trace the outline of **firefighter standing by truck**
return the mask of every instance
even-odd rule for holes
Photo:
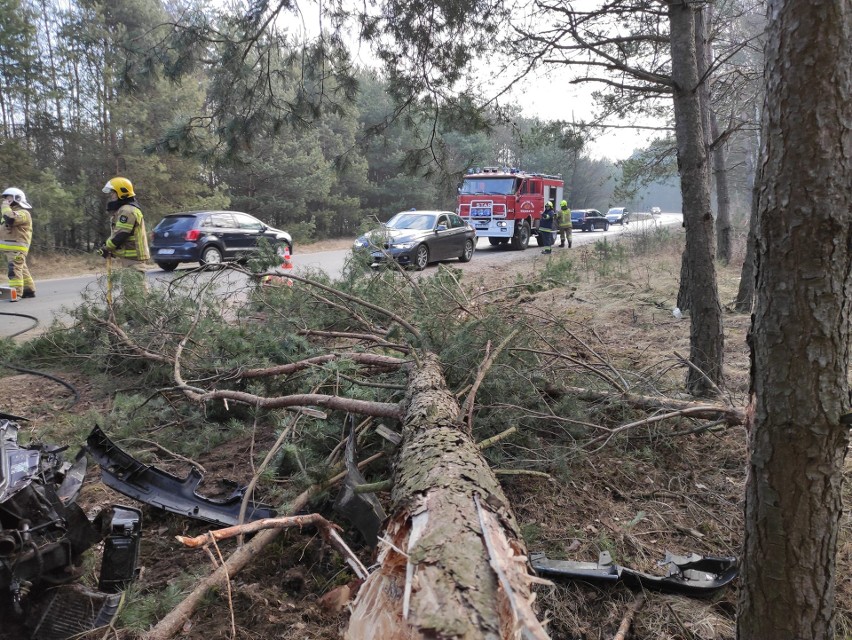
[[[572,247],[572,228],[571,213],[566,200],[562,200],[560,206],[560,210],[557,215],[557,219],[560,242],[560,247],[564,247],[566,243],[566,238],[569,249]]]
[[[107,210],[111,215],[111,235],[96,253],[107,259],[116,258],[121,266],[131,268],[142,275],[144,284],[145,264],[150,257],[146,230],[142,212],[136,200],[135,193],[132,183],[124,177],[114,177],[106,183],[102,191],[108,195]]]
[[[16,296],[13,301],[22,298],[35,298],[35,285],[27,265],[26,260],[32,238],[32,219],[31,212],[32,206],[28,203],[24,193],[20,188],[10,187],[3,192],[0,207],[0,214],[2,214],[2,227],[0,227],[0,248],[5,254],[8,266],[8,278],[10,287],[15,289]]]
[[[539,228],[539,235],[541,238],[541,244],[544,248],[541,254],[551,254],[553,245],[555,241],[556,227],[557,222],[555,213],[552,202],[548,201],[545,206],[544,212],[542,213]]]

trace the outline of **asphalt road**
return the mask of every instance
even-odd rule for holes
[[[103,273],[76,277],[36,281],[38,298],[18,301],[14,303],[0,302],[1,329],[0,336],[9,337],[23,330],[22,339],[36,335],[56,321],[66,324],[71,320],[68,311],[80,304],[84,292],[91,291],[103,286]],[[523,260],[532,261],[540,257],[540,251],[534,238],[526,251],[514,251],[504,246],[492,247],[486,238],[480,238],[472,262],[465,264],[455,261],[447,261],[460,268],[474,270],[491,267],[496,264]],[[615,239],[620,235],[640,232],[650,225],[666,225],[681,224],[682,215],[663,213],[651,220],[636,220],[625,226],[613,226],[607,231],[582,232],[575,230],[573,234],[573,249],[592,243],[604,237]],[[334,277],[342,271],[349,249],[303,254],[296,253],[293,258],[294,273],[299,274],[311,269],[322,269]],[[147,276],[155,286],[157,281],[168,281],[193,265],[189,265],[172,273],[155,270],[149,271]],[[557,246],[553,249],[555,253],[573,250],[568,248],[562,249]],[[426,274],[438,267],[435,263],[426,268]],[[34,320],[9,314],[24,314],[32,316]],[[37,320],[39,326],[31,328]]]

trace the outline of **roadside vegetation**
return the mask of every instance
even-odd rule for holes
[[[745,407],[748,358],[745,344],[748,316],[725,313],[729,366],[716,420],[679,414],[689,338],[688,320],[674,317],[682,233],[678,227],[629,233],[621,243],[605,242],[516,263],[497,283],[485,273],[440,266],[425,277],[392,271],[365,271],[355,263],[329,290],[298,281],[291,286],[260,286],[255,279],[237,295],[216,295],[219,271],[206,283],[183,275],[147,294],[119,281],[113,306],[106,306],[102,291],[76,309],[73,328],[56,329],[20,346],[4,345],[7,357],[71,380],[82,398],[70,408],[66,391],[41,378],[16,375],[6,381],[30,390],[29,400],[5,410],[28,417],[31,437],[76,448],[95,424],[140,460],[185,477],[191,461],[205,470],[204,495],[221,497],[255,479],[255,499],[274,505],[283,515],[308,490],[310,512],[319,512],[344,527],[344,535],[368,567],[374,561],[356,528],[332,508],[339,487],[324,484],[341,469],[346,410],[310,407],[261,408],[272,399],[308,393],[385,406],[404,400],[407,374],[390,360],[408,361],[426,345],[439,357],[448,387],[463,404],[475,442],[494,441],[481,452],[500,481],[528,549],[556,558],[592,561],[605,549],[618,563],[657,574],[665,552],[730,556],[741,547],[746,451],[744,429],[724,417]],[[340,558],[307,531],[284,533],[236,577],[229,594],[221,590],[207,595],[182,638],[231,638],[228,620],[232,608],[239,637],[337,638],[348,617],[340,602],[331,602],[354,578]],[[141,578],[129,593],[120,624],[127,633],[143,634],[211,570],[207,555],[180,548],[173,535],[204,533],[205,525],[146,508]],[[605,588],[569,583],[537,588],[540,613],[554,638],[611,637],[638,596],[622,586]],[[633,638],[662,638],[733,638],[736,595],[732,588],[707,601],[648,593],[632,622]],[[367,483],[389,480],[396,447],[377,433],[379,426],[399,432],[398,419],[357,416],[357,459],[383,454],[363,470]],[[87,506],[128,499],[105,490],[93,469],[82,497]],[[720,298],[729,302],[736,294],[738,269],[720,269]],[[272,376],[274,367],[330,355],[336,357]],[[849,629],[846,583],[839,584],[840,624]],[[350,354],[387,357],[367,365]],[[391,497],[386,486],[375,495],[387,506]],[[310,278],[325,287],[332,285],[321,272]],[[235,547],[231,541],[218,545],[225,556]],[[659,401],[656,411],[636,398]],[[417,333],[389,318],[388,309]],[[269,465],[260,467],[276,443]]]

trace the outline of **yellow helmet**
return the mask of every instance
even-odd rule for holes
[[[566,200],[562,200],[560,204],[561,209],[564,209],[562,210],[568,209],[568,204]]]
[[[120,199],[131,197],[135,197],[135,194],[132,183],[127,179],[122,177],[115,177],[106,182],[102,190],[105,193],[110,193],[111,191],[115,191]]]

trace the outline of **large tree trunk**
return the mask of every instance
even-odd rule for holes
[[[685,300],[690,311],[690,361],[694,367],[690,367],[686,381],[687,390],[694,395],[708,395],[721,382],[724,344],[721,307],[718,297],[714,259],[715,253],[714,221],[711,211],[707,159],[698,90],[699,84],[697,55],[694,36],[694,17],[692,5],[681,2],[669,2],[668,8],[671,36],[672,77],[674,88],[675,127],[686,239],[681,272],[681,290],[689,290]]]
[[[359,592],[345,637],[351,640],[442,638],[489,639],[514,638],[521,629],[529,639],[548,637],[531,611],[531,580],[526,570],[525,549],[514,517],[499,484],[461,420],[460,406],[446,386],[437,358],[426,356],[412,374],[402,442],[396,462],[392,503],[379,554],[380,568],[372,573]]]
[[[738,313],[750,313],[754,305],[757,238],[757,227],[759,199],[759,190],[756,178],[756,183],[752,189],[752,200],[746,251],[736,298],[734,308]]]
[[[718,123],[716,113],[711,108],[709,116],[711,136],[714,144],[712,151],[713,173],[717,201],[716,232],[717,247],[716,256],[724,265],[729,263],[731,256],[731,232],[730,195],[727,177],[727,163],[725,151],[725,145],[718,142],[719,134]]]
[[[763,173],[759,201],[756,305],[751,334],[751,456],[746,493],[745,540],[737,637],[746,640],[807,638],[813,640],[833,637],[836,545],[842,510],[841,489],[843,464],[848,441],[850,403],[848,378],[852,289],[852,68],[852,1],[816,3],[799,0],[771,1],[765,75],[767,92],[764,110]]]

